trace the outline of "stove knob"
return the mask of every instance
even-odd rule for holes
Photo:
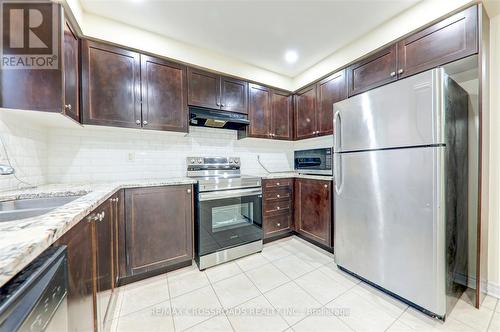
[[[233,162],[237,164],[239,163],[239,160],[237,159]]]
[[[194,164],[195,163],[195,159],[191,159],[191,163]]]
[[[201,158],[199,159],[198,160],[198,164],[202,164],[203,163],[203,159]]]
[[[233,159],[229,159],[229,163],[231,163],[231,164],[235,162]]]

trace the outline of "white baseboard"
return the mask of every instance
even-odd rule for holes
[[[488,295],[493,296],[491,297],[499,298],[500,300],[500,284],[495,283],[491,282],[488,282],[486,289]]]

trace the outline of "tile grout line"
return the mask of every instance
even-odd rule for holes
[[[400,313],[397,317],[384,331],[386,332],[398,321],[409,308],[409,306],[408,306],[401,312],[403,313]],[[407,325],[402,322],[399,323],[401,323],[406,326]]]

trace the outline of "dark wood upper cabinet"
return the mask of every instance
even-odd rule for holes
[[[311,85],[299,91],[295,95],[295,105],[294,110],[295,128],[294,139],[302,139],[316,136],[316,85]]]
[[[332,245],[332,209],[331,186],[331,181],[306,179],[299,178],[295,180],[294,190],[295,206],[295,230],[300,234],[318,243],[331,247]]]
[[[220,108],[220,75],[191,68],[188,68],[188,104],[194,106],[213,108]]]
[[[56,241],[56,245],[66,245],[67,249],[68,269],[67,267],[68,283],[68,292],[67,296],[68,310],[68,331],[90,331],[94,330],[94,298],[93,300],[94,288],[93,249],[93,225],[85,219],[78,223],[69,230]]]
[[[478,23],[477,6],[473,6],[433,25],[398,42],[398,73],[400,78],[412,75],[440,65],[442,65],[478,52]]]
[[[248,83],[244,81],[222,76],[221,79],[221,108],[222,110],[240,113],[248,113]]]
[[[84,124],[126,127],[141,127],[140,83],[140,54],[121,48],[87,40],[82,40],[82,120]]]
[[[172,186],[125,189],[126,211],[126,251],[128,256],[127,271],[129,276],[137,275],[163,269],[176,264],[192,260],[193,251],[192,204],[192,185]]]
[[[72,24],[67,20],[61,5],[56,5],[57,16],[53,17],[56,38],[52,46],[57,49],[58,59],[57,67],[50,69],[2,69],[0,77],[0,108],[27,110],[62,113],[79,122],[79,66],[79,41]]]
[[[215,109],[219,109],[227,111],[248,114],[248,82],[220,75],[215,73],[204,71],[192,68],[188,68],[188,105]]]
[[[292,102],[293,98],[291,94],[288,92],[276,90],[272,90],[271,99],[272,109],[271,126],[271,130],[274,139],[291,140],[293,139],[293,111]]]
[[[271,89],[255,84],[249,84],[249,110],[248,112],[250,124],[248,127],[248,136],[252,137],[271,138],[271,131],[272,105],[271,100],[272,94]]]
[[[333,134],[333,104],[347,98],[347,81],[344,69],[324,79],[317,84],[317,92],[318,94],[317,99],[318,103],[317,108],[317,130],[319,135],[326,135]]]
[[[349,96],[355,95],[385,84],[397,80],[397,49],[396,45],[392,45],[352,65],[347,69],[348,75],[348,88]]]
[[[145,129],[149,129],[188,132],[187,86],[187,70],[186,66],[165,60],[145,55],[141,55],[141,85],[142,107],[142,124]]]
[[[79,123],[80,119],[79,90],[80,86],[79,84],[80,80],[79,59],[80,55],[79,50],[79,40],[73,28],[66,19],[64,23],[63,40],[64,63],[63,68],[64,76],[64,113]]]

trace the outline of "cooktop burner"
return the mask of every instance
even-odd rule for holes
[[[198,180],[199,188],[199,192],[242,188],[261,187],[261,178],[252,176],[242,175],[240,171],[241,161],[239,157],[187,157],[187,176]]]

